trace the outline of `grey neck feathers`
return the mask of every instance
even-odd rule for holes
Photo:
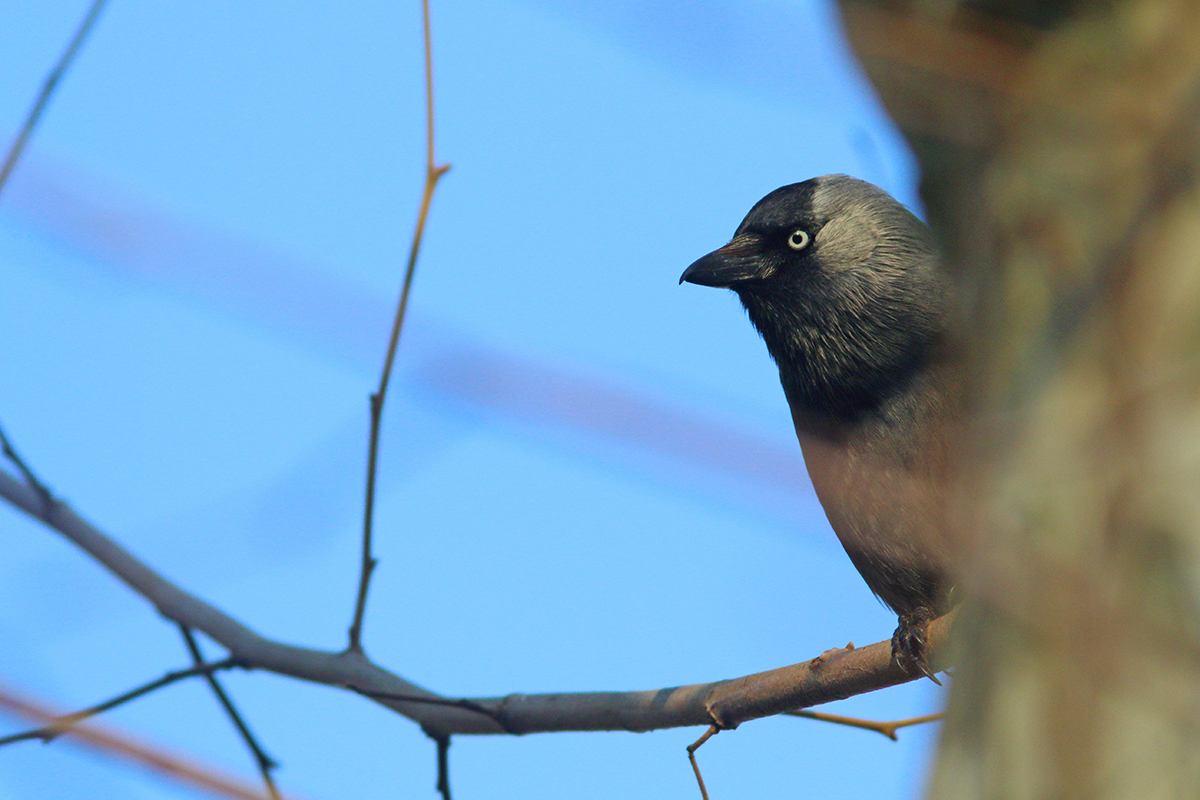
[[[879,274],[864,270],[834,276],[840,284],[823,291],[814,281],[753,287],[738,292],[745,308],[780,370],[781,381],[792,407],[816,418],[850,421],[871,413],[904,388],[932,357],[941,332],[942,299],[935,280],[922,283],[919,276],[891,276],[890,280],[878,280]]]

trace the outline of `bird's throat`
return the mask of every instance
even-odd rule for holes
[[[875,412],[895,394],[905,388],[928,359],[934,334],[918,324],[888,329],[860,316],[841,314],[835,309],[814,309],[803,304],[783,304],[764,302],[762,298],[742,298],[752,322],[761,335],[780,372],[780,378],[792,410],[822,426],[821,420],[839,424],[852,422]]]

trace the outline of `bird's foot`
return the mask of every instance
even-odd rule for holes
[[[898,627],[892,637],[892,659],[908,674],[917,673],[925,676],[941,687],[941,682],[929,666],[927,659],[927,629],[932,616],[928,611],[919,610],[913,613],[900,615]]]

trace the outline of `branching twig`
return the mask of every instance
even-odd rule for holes
[[[874,731],[883,735],[894,741],[899,740],[895,732],[901,728],[944,720],[944,713],[937,713],[899,720],[889,721],[879,721],[850,717],[807,710],[784,712],[788,715],[832,723]]]
[[[376,698],[380,703],[438,734],[490,734],[598,730],[638,731],[713,724],[729,729],[749,720],[816,705],[915,680],[892,661],[890,640],[854,649],[831,651],[813,660],[731,680],[641,691],[560,693],[473,698],[468,702],[495,709],[505,723],[453,700],[448,706],[424,701],[439,696],[371,662],[362,653],[323,651],[286,644],[263,636],[215,606],[175,585],[78,515],[70,506],[58,502],[49,518],[40,515],[41,501],[35,489],[0,469],[0,496],[58,531],[155,606],[164,617],[200,631],[228,650],[239,666],[265,670],[318,683],[414,699]],[[939,670],[945,666],[943,655],[952,623],[950,616],[930,622],[928,643],[931,663]]]
[[[261,747],[213,672],[209,671],[204,673],[208,684],[253,755],[269,795],[274,800],[280,800],[280,795],[270,772],[278,765]],[[194,635],[188,627],[179,624],[179,629],[196,666],[204,665],[204,659]]]
[[[83,722],[74,726],[68,733],[74,743],[115,762],[125,762],[149,774],[154,774],[165,780],[200,792],[203,796],[224,797],[233,800],[269,800],[258,789],[212,765],[201,763],[162,747],[145,744],[127,733],[92,722]],[[41,703],[0,684],[0,708],[17,715],[44,723],[51,721],[62,715]]]
[[[4,455],[15,465],[29,485],[41,496],[43,503],[43,516],[48,515],[54,500],[54,496],[17,452],[1,426],[0,427],[0,446]]]
[[[38,95],[14,141],[10,147],[3,164],[0,168],[0,193],[6,184],[53,93],[92,29],[107,0],[94,0],[76,30],[70,42],[57,63],[45,79]]]
[[[22,125],[7,152],[3,163],[0,167],[0,195],[5,187],[54,92],[93,28],[107,0],[93,0],[63,53],[44,81],[39,92]],[[34,488],[43,499],[43,516],[49,515],[54,499],[53,495],[18,454],[1,426],[0,428],[0,443],[4,455],[16,466],[30,486]]]
[[[26,740],[40,739],[47,743],[67,731],[79,722],[128,702],[153,691],[183,679],[200,675],[210,675],[215,671],[241,666],[241,662],[233,656],[216,662],[200,663],[189,669],[175,671],[86,709],[63,716],[42,727],[0,738],[0,746]]]
[[[434,155],[434,111],[429,1],[422,1],[426,95],[426,131],[427,137],[425,182],[397,309],[395,314],[378,388],[370,397],[370,428],[364,511],[362,558],[359,584],[352,623],[349,630],[349,650],[361,653],[361,634],[370,579],[377,563],[372,551],[372,531],[379,441],[382,412],[396,351],[406,314],[407,306],[428,213],[438,181],[450,168],[450,164],[436,165]]]
[[[364,689],[348,684],[347,688],[357,693],[375,700],[392,700],[412,703],[460,708],[475,712],[487,716],[503,727],[507,727],[499,709],[488,708],[476,701],[465,698],[454,698],[385,691],[373,691]],[[438,738],[434,732],[425,731],[433,738]],[[508,730],[509,734],[517,731]]]
[[[710,800],[695,756],[695,751],[714,735],[720,732],[721,729],[715,725],[711,725],[703,735],[698,740],[687,747],[688,757],[694,772],[701,794],[703,800]]]

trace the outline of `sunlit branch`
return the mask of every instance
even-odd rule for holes
[[[895,732],[901,728],[944,720],[944,713],[937,713],[899,720],[887,721],[878,721],[813,711],[805,709],[795,711],[785,712],[787,715],[821,721],[878,732],[894,741],[899,740]]]
[[[638,691],[520,694],[462,699],[445,698],[375,664],[358,651],[331,652],[286,644],[263,636],[220,609],[172,583],[73,511],[66,503],[57,502],[46,512],[36,491],[6,471],[0,469],[0,497],[61,533],[148,601],[165,617],[203,633],[228,650],[239,665],[331,686],[351,687],[438,735],[521,734],[537,732],[600,730],[644,731],[673,727],[717,725],[726,730],[750,720],[824,703],[915,680],[893,662],[889,640],[858,648],[833,649],[811,660],[736,679]],[[945,667],[944,655],[953,620],[951,614],[929,624],[930,663],[937,669]],[[441,698],[448,703],[431,702],[431,698]]]
[[[722,729],[717,726],[712,724],[698,740],[690,745],[686,748],[689,760],[694,772],[698,785],[701,794],[702,800],[709,800],[709,796],[695,755],[696,750]]]

